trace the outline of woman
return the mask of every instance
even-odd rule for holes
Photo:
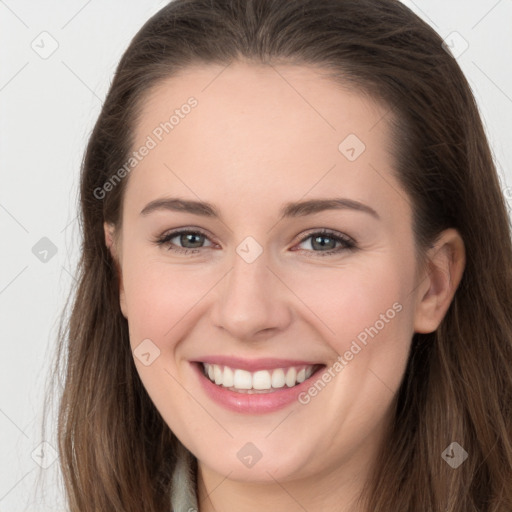
[[[434,30],[395,0],[217,0],[175,0],[150,19],[135,36],[120,63],[87,148],[81,175],[81,213],[84,241],[71,319],[63,332],[60,349],[66,373],[59,418],[59,449],[70,511],[306,510],[459,512],[512,510],[512,247],[507,212],[479,114],[466,79]]]

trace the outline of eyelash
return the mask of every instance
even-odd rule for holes
[[[310,238],[315,238],[321,236],[331,238],[337,242],[343,244],[343,246],[327,251],[318,251],[302,249],[298,249],[298,251],[304,251],[307,253],[315,253],[321,256],[328,256],[336,254],[346,250],[353,251],[357,249],[356,241],[345,235],[326,229],[319,229],[321,230],[311,232],[297,243],[301,244]],[[171,243],[170,240],[180,235],[201,235],[208,238],[206,233],[196,228],[193,230],[178,230],[167,233],[155,239],[154,242],[157,246],[163,247],[167,246],[167,250],[182,254],[198,253],[204,247],[191,249],[189,248],[183,248]]]

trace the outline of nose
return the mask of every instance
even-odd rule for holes
[[[232,267],[219,286],[212,313],[212,319],[215,326],[226,331],[235,339],[248,341],[266,339],[285,329],[290,323],[292,318],[290,297],[292,293],[278,276],[276,271],[270,268],[265,250],[257,259],[249,263],[235,253]]]

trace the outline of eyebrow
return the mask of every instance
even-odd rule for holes
[[[280,219],[299,217],[313,214],[327,210],[336,210],[345,209],[358,211],[369,214],[376,219],[380,219],[379,214],[371,207],[355,200],[344,198],[332,198],[330,199],[314,199],[302,201],[285,203],[280,212]],[[216,207],[207,202],[166,197],[154,200],[147,204],[139,214],[145,216],[155,211],[162,210],[181,212],[221,219],[221,215]]]

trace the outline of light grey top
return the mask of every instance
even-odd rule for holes
[[[171,512],[198,512],[198,507],[196,491],[195,458],[192,453],[180,443],[178,443],[177,463],[173,474],[172,481],[171,508]]]

